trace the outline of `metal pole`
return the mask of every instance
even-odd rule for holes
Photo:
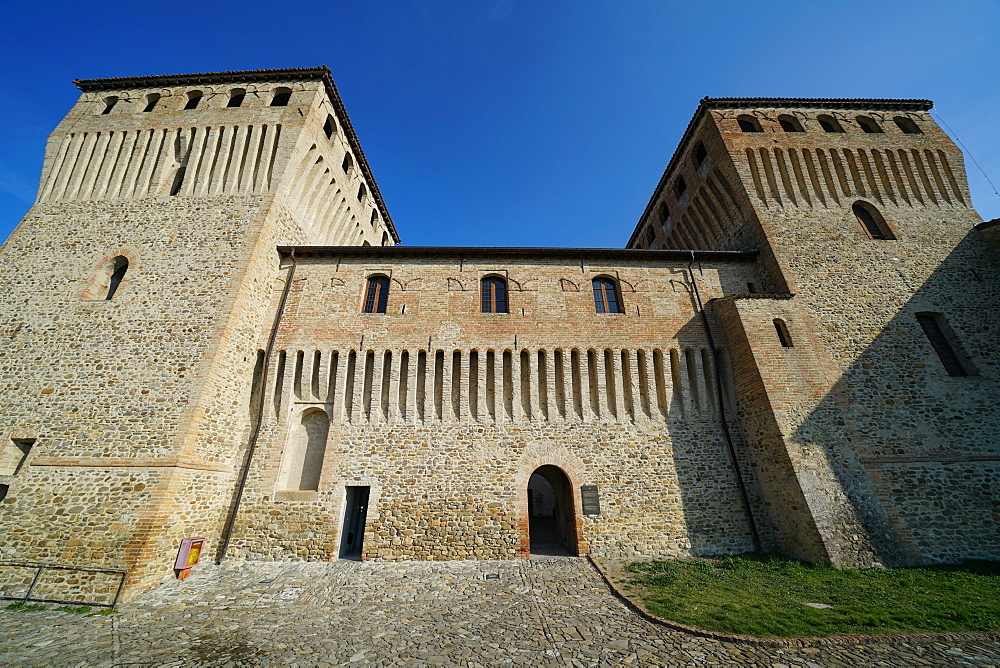
[[[726,416],[719,354],[715,345],[708,318],[701,300],[696,280],[693,271],[693,265],[695,258],[693,250],[688,267],[688,272],[696,301],[704,326],[708,342],[712,350],[715,369],[716,388],[721,426],[724,434],[739,489],[752,536],[755,552],[762,553],[762,546],[757,526],[752,511],[747,490],[740,468]]]
[[[28,589],[27,592],[21,602],[24,603],[28,601],[32,592],[34,587],[38,580],[42,571],[46,566],[42,565],[37,569],[31,584]]]
[[[216,564],[221,564],[226,555],[252,462],[264,415],[264,398],[270,359],[280,323],[297,265],[295,257],[295,247],[291,247],[290,257],[292,264],[288,274],[266,347],[260,381],[261,388],[254,427],[249,439],[244,465],[239,479],[236,496],[224,526]]]

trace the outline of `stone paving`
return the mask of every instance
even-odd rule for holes
[[[120,614],[91,616],[57,611],[0,611],[0,666],[232,666],[267,665],[316,666],[667,666],[724,665],[811,668],[826,666],[1000,666],[1000,643],[973,641],[926,641],[828,647],[774,648],[725,643],[689,636],[645,621],[616,600],[588,562],[580,559],[547,558],[501,562],[473,561],[382,563],[241,563],[200,567],[189,579],[162,584],[122,606]]]

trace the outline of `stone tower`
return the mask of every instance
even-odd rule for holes
[[[925,100],[704,98],[629,242],[629,248],[758,249],[759,284],[747,284],[745,294],[712,301],[733,355],[741,421],[754,474],[766,503],[772,544],[796,556],[842,564],[913,563],[997,556],[1000,419],[995,409],[1000,393],[996,363],[1000,349],[1000,328],[993,314],[1000,288],[997,249],[988,242],[988,228],[972,207],[961,153],[928,114],[932,104]]]
[[[130,569],[129,584],[138,587],[162,575],[181,537],[208,527],[214,542],[230,504],[250,426],[250,372],[273,289],[282,287],[277,244],[393,245],[399,239],[327,68],[322,67],[76,81],[83,94],[49,138],[36,202],[0,251],[2,362],[0,366],[0,496],[0,557]],[[31,476],[18,475],[29,464]]]

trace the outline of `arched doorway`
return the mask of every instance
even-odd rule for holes
[[[572,486],[566,474],[558,467],[551,465],[544,465],[535,470],[530,477],[527,487],[530,549],[531,555],[565,556],[578,554],[576,524]]]

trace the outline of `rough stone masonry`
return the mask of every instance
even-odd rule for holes
[[[81,80],[81,97],[48,139],[37,200],[0,251],[0,528],[0,559],[127,569],[126,594],[169,577],[181,538],[207,537],[209,557],[282,560],[510,559],[549,549],[616,557],[684,556],[769,549],[840,566],[910,564],[998,557],[998,324],[992,313],[1000,294],[997,231],[972,210],[961,153],[930,117],[926,100],[703,99],[624,250],[403,247],[327,68],[314,68]],[[109,600],[111,576],[52,570],[38,582],[35,596]],[[0,592],[22,591],[31,569],[2,568]]]

